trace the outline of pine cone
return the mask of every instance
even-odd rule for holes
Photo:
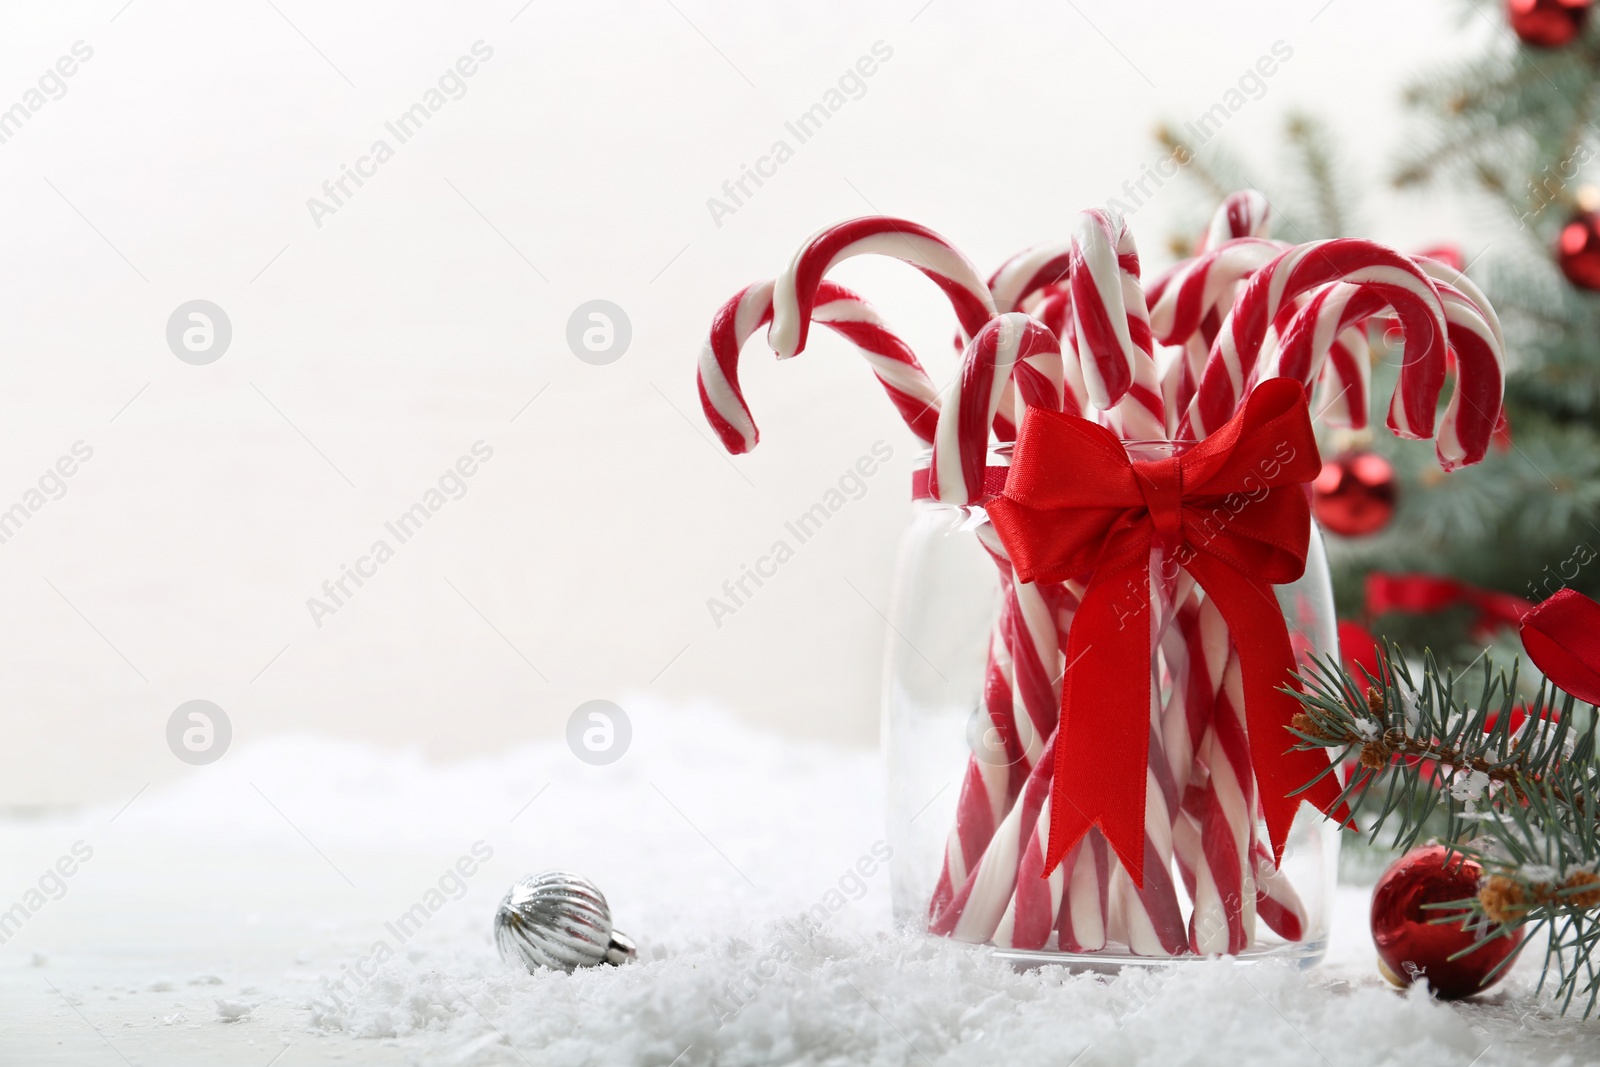
[[[1522,886],[1512,879],[1504,876],[1496,875],[1489,878],[1479,891],[1479,900],[1485,914],[1492,920],[1499,923],[1510,923],[1521,917],[1525,900]]]
[[[1578,908],[1592,908],[1600,905],[1600,874],[1590,872],[1580,871],[1569,877],[1565,883],[1565,887],[1570,888],[1582,885],[1590,886],[1590,888],[1564,898],[1563,902]]]

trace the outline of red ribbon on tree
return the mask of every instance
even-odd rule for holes
[[[1083,835],[1098,826],[1138,886],[1143,884],[1144,824],[1151,691],[1148,565],[1153,546],[1159,545],[1202,586],[1225,618],[1240,658],[1250,751],[1275,858],[1279,861],[1294,814],[1303,799],[1331,814],[1341,789],[1331,775],[1296,797],[1290,797],[1328,767],[1325,754],[1295,749],[1287,727],[1300,704],[1280,687],[1293,683],[1295,659],[1273,585],[1293,581],[1303,574],[1311,524],[1305,484],[1322,469],[1302,386],[1286,378],[1258,384],[1234,418],[1181,455],[1156,461],[1133,461],[1112,431],[1086,420],[1029,407],[1018,436],[1004,494],[985,506],[1021,581],[1058,582],[1090,575],[1069,633],[1051,800],[1051,823],[1044,873],[1049,874]],[[1349,821],[1342,804],[1336,817]]]
[[[1600,604],[1568,587],[1559,591],[1527,612],[1521,620],[1521,637],[1526,652],[1543,673],[1560,689],[1587,703],[1600,705]]]
[[[1473,637],[1488,640],[1497,628],[1517,626],[1533,603],[1517,595],[1478,587],[1456,579],[1433,574],[1372,572],[1365,580],[1365,609],[1369,618],[1391,612],[1429,614],[1460,605],[1469,606],[1478,613],[1472,624]]]

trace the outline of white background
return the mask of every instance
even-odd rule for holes
[[[1351,183],[1373,190],[1361,220],[1368,234],[1404,247],[1476,239],[1478,222],[1457,201],[1390,197],[1379,188],[1404,133],[1398,92],[1428,61],[1472,47],[1494,31],[1441,2],[987,3],[592,3],[312,4],[304,0],[7,5],[0,19],[0,107],[9,106],[80,39],[95,55],[0,151],[0,509],[81,439],[95,457],[0,550],[0,802],[14,808],[127,798],[142,784],[192,773],[166,750],[165,723],[179,702],[203,696],[227,709],[237,746],[288,731],[316,731],[454,759],[560,734],[573,707],[590,698],[706,699],[792,735],[866,743],[875,736],[883,624],[914,446],[858,360],[831,337],[782,366],[751,345],[744,381],[765,439],[753,454],[730,462],[712,444],[693,391],[694,361],[712,311],[742,284],[777,274],[804,236],[823,223],[878,209],[933,225],[987,270],[1019,247],[1066,233],[1074,210],[1100,204],[1157,155],[1152,125],[1197,117],[1279,39],[1295,54],[1223,133],[1237,153],[1270,164],[1286,108],[1311,107],[1340,130]],[[896,457],[750,604],[715,628],[705,603],[880,437]],[[316,628],[305,603],[479,439],[495,457],[345,608]],[[881,39],[894,56],[749,202],[717,226],[705,203]],[[494,58],[319,229],[305,203],[374,141],[479,39]],[[952,367],[951,318],[930,285],[899,264],[851,263],[839,276],[880,304],[942,381]],[[232,348],[209,367],[180,363],[163,336],[172,309],[194,297],[216,301],[233,320]],[[610,367],[580,363],[564,342],[568,314],[594,297],[616,301],[633,321],[632,347]],[[1194,189],[1170,186],[1133,217],[1151,272],[1168,262],[1167,237],[1205,215]]]

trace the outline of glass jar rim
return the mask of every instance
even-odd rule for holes
[[[1198,444],[1200,440],[1191,438],[1182,440],[1144,439],[1121,442],[1127,451],[1144,450],[1152,451],[1169,450],[1174,455],[1183,454]],[[985,451],[988,456],[998,458],[1004,462],[991,464],[997,466],[1008,466],[1016,442],[992,442]],[[931,465],[933,450],[932,445],[926,445],[919,450],[913,461],[913,469],[925,469]]]

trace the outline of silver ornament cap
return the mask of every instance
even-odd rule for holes
[[[498,953],[505,962],[519,964],[531,972],[541,967],[571,972],[579,968],[606,964],[619,965],[637,957],[633,940],[613,929],[608,903],[598,887],[583,877],[566,871],[551,871],[521,879],[513,885],[499,905],[494,920],[494,935]]]

